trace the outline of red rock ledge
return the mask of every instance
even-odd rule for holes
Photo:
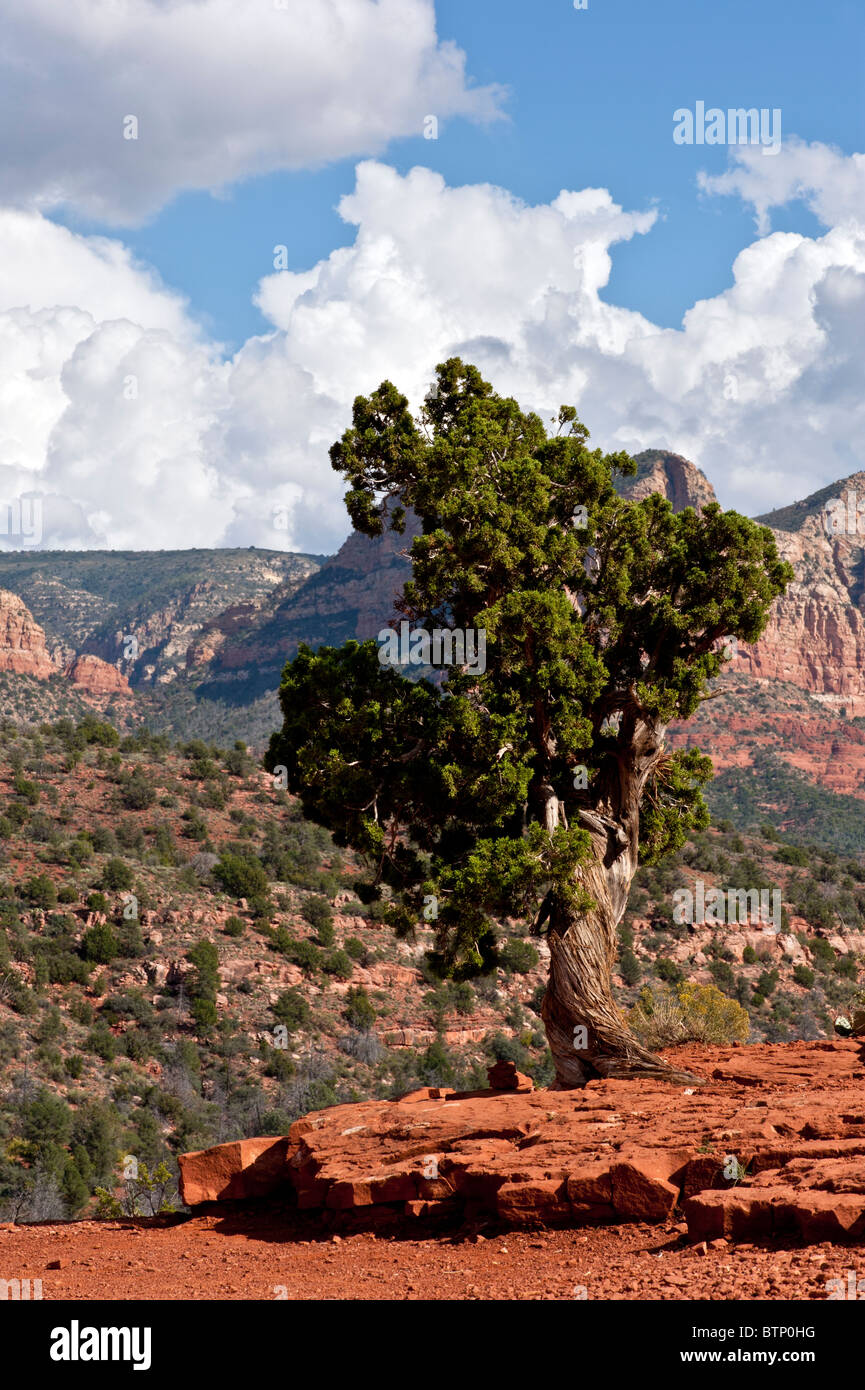
[[[490,1070],[495,1089],[470,1094],[425,1088],[393,1101],[370,1101],[313,1112],[295,1123],[287,1137],[250,1139],[180,1156],[181,1194],[187,1206],[285,1195],[301,1209],[380,1216],[475,1218],[484,1212],[512,1225],[579,1225],[609,1221],[664,1221],[681,1206],[692,1239],[740,1239],[786,1234],[811,1242],[865,1239],[865,1066],[860,1043],[840,1040],[771,1046],[669,1049],[668,1058],[708,1079],[695,1090],[658,1082],[597,1081],[578,1091],[530,1091],[530,1082],[506,1066]]]

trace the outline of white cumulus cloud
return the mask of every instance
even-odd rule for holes
[[[636,235],[657,235],[654,211],[624,211],[605,188],[565,192],[536,208],[489,184],[450,188],[438,174],[419,167],[403,176],[378,161],[359,164],[355,189],[339,207],[355,238],[302,274],[281,271],[262,280],[256,297],[273,330],[248,340],[231,359],[196,333],[182,303],[116,243],[77,237],[31,213],[28,224],[0,219],[0,343],[0,497],[28,488],[45,492],[46,545],[101,545],[137,548],[253,544],[324,552],[335,548],[348,530],[341,479],[331,470],[326,450],[349,424],[352,398],[388,377],[418,405],[437,362],[454,353],[477,363],[496,387],[549,417],[564,402],[576,404],[596,443],[606,448],[670,448],[704,467],[724,503],[754,515],[860,469],[865,395],[860,344],[865,292],[865,229],[843,192],[860,167],[836,157],[807,167],[825,170],[826,183],[775,179],[781,158],[756,166],[770,182],[723,189],[767,208],[791,196],[807,196],[828,226],[818,237],[775,231],[744,247],[733,264],[731,287],[692,306],[676,330],[602,299],[617,244]]]
[[[98,221],[128,224],[155,212],[181,189],[219,190],[241,178],[275,170],[311,167],[339,158],[380,153],[394,137],[422,135],[427,115],[488,120],[500,114],[501,89],[470,86],[461,49],[437,36],[433,0],[60,0],[0,0],[0,121],[7,135],[0,158],[0,203],[47,209],[68,203]]]

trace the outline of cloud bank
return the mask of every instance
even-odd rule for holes
[[[271,171],[314,167],[336,159],[379,153],[396,137],[421,135],[426,115],[487,121],[500,115],[501,90],[494,86],[475,88],[466,83],[465,56],[455,44],[437,39],[433,0],[61,0],[0,0],[0,123],[14,135],[0,154],[0,203],[44,210],[67,204],[95,220],[122,226],[155,213],[181,189],[220,190],[238,179]]]
[[[703,183],[704,194],[743,197],[761,218],[792,197],[805,198],[827,230],[815,238],[770,231],[743,249],[733,264],[731,288],[690,308],[679,330],[668,329],[602,299],[617,243],[652,232],[655,213],[623,210],[605,188],[562,192],[549,204],[531,207],[490,184],[455,188],[424,167],[402,176],[381,162],[365,160],[339,210],[355,238],[304,273],[270,274],[258,286],[257,301],[273,327],[225,361],[218,345],[202,339],[180,300],[116,242],[75,236],[32,211],[0,214],[0,498],[30,488],[46,493],[44,545],[150,548],[250,544],[317,551],[334,550],[348,530],[340,480],[330,468],[326,449],[349,423],[352,398],[388,377],[419,404],[436,362],[456,353],[476,362],[497,387],[547,416],[563,402],[576,404],[596,443],[608,448],[670,447],[705,469],[724,503],[753,515],[862,468],[863,374],[860,344],[865,298],[865,232],[858,193],[863,159],[800,143],[762,162],[736,148],[729,173]]]

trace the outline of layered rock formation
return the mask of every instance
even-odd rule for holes
[[[0,670],[44,679],[57,673],[57,669],[47,649],[44,632],[21,599],[17,595],[5,590],[0,590]]]
[[[128,682],[118,670],[95,655],[81,654],[74,657],[65,667],[57,663],[48,649],[44,630],[35,620],[29,609],[16,594],[0,589],[0,671],[29,676],[44,680],[61,674],[84,693],[92,695],[131,695]]]
[[[770,1046],[675,1049],[675,1064],[705,1075],[705,1084],[687,1088],[654,1082],[594,1081],[580,1091],[494,1090],[468,1093],[426,1088],[394,1101],[337,1106],[302,1117],[285,1137],[254,1139],[180,1156],[182,1198],[189,1205],[285,1194],[302,1210],[318,1210],[330,1222],[337,1216],[465,1219],[485,1212],[512,1225],[551,1224],[575,1226],[622,1220],[657,1222],[669,1219],[681,1205],[693,1239],[791,1233],[807,1241],[865,1238],[865,1115],[861,1101],[865,1071],[861,1046],[851,1040]]]
[[[865,588],[865,537],[844,530],[832,535],[819,509],[800,516],[789,509],[774,515],[785,521],[792,512],[796,530],[773,529],[780,555],[794,566],[795,580],[773,606],[765,633],[753,648],[741,643],[734,667],[758,679],[787,681],[814,695],[830,707],[853,716],[865,714],[865,618],[861,609]],[[839,496],[846,515],[848,499],[865,494],[865,473],[832,490],[832,496]]]
[[[624,479],[619,487],[622,494],[633,500],[640,500],[654,493],[663,494],[671,503],[675,512],[679,512],[690,506],[699,510],[708,503],[717,500],[713,487],[702,471],[688,460],[674,453],[660,450],[647,450],[635,456],[637,471],[636,477]]]
[[[63,675],[84,691],[93,695],[122,695],[131,696],[130,686],[125,676],[114,666],[94,655],[85,653],[75,657],[65,670]]]

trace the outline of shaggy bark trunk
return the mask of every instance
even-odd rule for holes
[[[699,1079],[676,1069],[643,1047],[635,1037],[612,996],[611,977],[617,953],[617,929],[624,912],[638,860],[639,801],[647,780],[661,753],[661,738],[645,727],[642,741],[631,729],[631,754],[626,763],[619,759],[601,804],[580,812],[580,823],[590,832],[594,854],[580,870],[580,881],[595,903],[593,908],[581,914],[552,902],[549,925],[550,973],[541,1011],[556,1071],[556,1089],[578,1088],[594,1077],[655,1078],[694,1085]]]

